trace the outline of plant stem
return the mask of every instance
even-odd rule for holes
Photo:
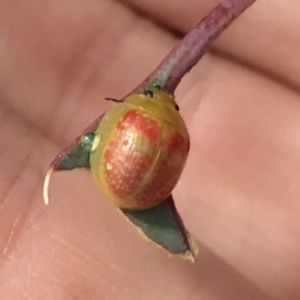
[[[224,0],[217,6],[203,19],[177,44],[160,64],[132,93],[153,89],[154,86],[160,86],[169,93],[173,93],[183,76],[199,61],[213,41],[227,27],[245,10],[255,2],[255,0]]]

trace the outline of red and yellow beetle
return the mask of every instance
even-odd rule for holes
[[[119,208],[139,210],[146,209],[159,204],[171,193],[178,181],[185,164],[190,146],[189,135],[185,124],[178,111],[178,107],[173,96],[158,88],[152,91],[128,96],[123,102],[117,103],[107,112],[96,130],[92,150],[90,154],[90,164],[94,179],[102,192],[108,199]]]

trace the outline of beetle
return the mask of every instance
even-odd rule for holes
[[[105,195],[107,199],[121,209],[140,210],[146,209],[156,206],[167,198],[173,190],[179,179],[187,159],[190,145],[189,135],[185,124],[179,112],[174,96],[158,88],[151,91],[129,95],[123,102],[113,99],[107,98],[116,102],[107,112],[97,127],[90,156],[90,166],[95,181],[101,192]]]

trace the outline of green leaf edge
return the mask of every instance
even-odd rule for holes
[[[198,248],[194,239],[186,229],[179,214],[176,209],[172,195],[170,195],[167,199],[160,204],[152,208],[139,211],[120,209],[120,211],[126,218],[130,222],[139,229],[140,232],[149,240],[153,242],[172,255],[178,255],[194,263],[198,254]]]

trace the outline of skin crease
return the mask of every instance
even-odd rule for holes
[[[82,170],[54,175],[50,188],[50,206],[44,206],[42,199],[42,184],[47,166],[60,149],[70,142],[94,119],[111,105],[104,97],[121,97],[139,83],[167,53],[178,39],[171,32],[184,33],[215,5],[216,1],[175,0],[171,8],[159,0],[122,2],[110,1],[15,1],[0,1],[0,133],[1,137],[0,162],[0,294],[1,300],[24,299],[126,299],[218,300],[235,299],[277,299],[292,300],[300,298],[300,220],[300,159],[299,34],[300,6],[298,1],[268,0],[258,1],[218,39],[213,48],[181,83],[176,96],[191,136],[191,152],[181,180],[174,192],[177,206],[188,228],[198,240],[200,251],[198,261],[193,265],[178,258],[170,259],[165,252],[146,242],[137,233],[98,192],[89,173]],[[159,25],[153,23],[153,18],[159,21]]]

